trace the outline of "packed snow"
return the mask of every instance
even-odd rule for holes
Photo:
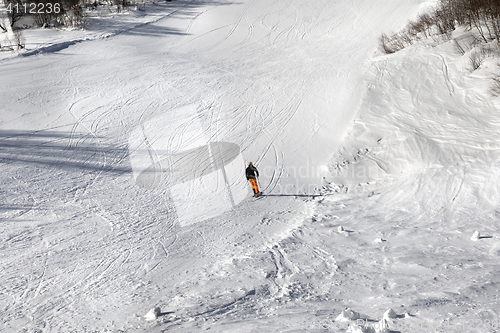
[[[479,70],[471,70],[467,54],[457,54],[454,41],[425,40],[389,56],[376,49],[380,33],[397,30],[433,3],[417,0],[299,0],[173,1],[119,13],[91,16],[86,30],[28,29],[23,31],[27,49],[0,53],[0,285],[0,332],[257,332],[498,332],[500,323],[499,209],[500,191],[500,101],[489,94],[490,77],[499,71],[494,57],[487,57]],[[258,167],[264,196],[253,198],[243,170],[250,160]],[[454,40],[463,40],[473,32],[456,30]]]

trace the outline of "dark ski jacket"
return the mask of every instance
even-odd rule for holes
[[[247,179],[251,179],[254,178],[259,177],[259,173],[256,167],[252,164],[250,164],[246,169],[246,177]]]

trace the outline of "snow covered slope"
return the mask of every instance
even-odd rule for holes
[[[387,307],[401,307],[400,314],[406,312],[413,315],[391,327],[403,327],[402,332],[495,332],[499,322],[498,289],[499,199],[499,102],[489,94],[490,76],[497,71],[495,58],[487,58],[479,70],[471,72],[468,55],[458,55],[451,41],[438,46],[415,45],[394,55],[378,57],[369,63],[366,83],[367,87],[358,117],[338,156],[331,179],[339,185],[335,189],[346,194],[325,199],[317,213],[353,230],[348,244],[341,247],[352,254],[345,256],[349,260],[348,281],[354,281],[349,297],[353,308],[356,300],[368,303],[370,318],[380,316]],[[479,237],[470,237],[479,230]]]
[[[286,331],[347,331],[352,318],[360,319],[368,327],[349,330],[368,333],[390,307],[386,320],[400,332],[493,332],[492,321],[498,319],[498,191],[497,160],[498,104],[486,94],[485,79],[495,62],[487,62],[479,72],[467,73],[465,58],[454,54],[450,43],[437,48],[416,45],[393,56],[379,56],[375,50],[379,33],[399,28],[426,3],[417,0],[287,1],[246,0],[242,1],[174,1],[102,20],[93,18],[87,31],[56,32],[42,29],[25,32],[27,51],[16,57],[2,55],[0,122],[1,199],[0,206],[0,330],[7,332],[119,332],[190,332],[209,329],[219,332]],[[261,186],[268,195],[256,200],[247,197],[250,188],[236,170],[251,159],[261,171]],[[143,316],[156,306],[161,309],[158,318]],[[330,191],[317,193],[330,180]],[[481,236],[474,241],[469,239],[477,229]]]

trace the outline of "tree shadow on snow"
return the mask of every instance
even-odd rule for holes
[[[86,29],[90,31],[95,30],[101,31],[102,29],[111,28],[118,35],[122,34],[140,36],[145,36],[158,37],[170,35],[189,35],[189,33],[181,29],[155,24],[158,20],[153,20],[152,22],[140,23],[129,22],[123,20],[108,22],[105,19],[101,21],[96,21]],[[203,1],[192,1],[169,1],[153,4],[148,4],[143,8],[139,8],[138,11],[150,14],[154,14],[160,11],[166,11],[165,17],[159,19],[166,19],[170,18],[192,20],[199,14],[202,7],[211,6],[228,5],[235,4],[230,2],[214,1],[207,0]]]
[[[111,21],[105,17],[101,17],[90,22],[85,29],[87,31],[101,32],[105,31],[114,35],[127,34],[125,35],[145,36],[158,37],[170,35],[190,35],[187,31],[172,27],[166,27],[154,24],[157,20],[144,23],[129,21],[125,19]],[[199,12],[195,10],[205,6],[230,5],[235,3],[216,1],[208,1],[168,1],[164,3],[148,4],[144,9],[138,8],[138,12],[144,12],[148,14],[154,14],[160,10],[169,10],[171,14],[165,13],[164,17],[179,18],[189,20],[194,19]],[[73,45],[86,41],[86,39],[59,42],[55,44],[21,53],[24,58],[42,53],[52,53],[61,51]]]
[[[128,148],[106,143],[104,138],[90,135],[83,135],[67,132],[45,131],[32,131],[0,130],[0,164],[23,164],[42,165],[69,170],[83,170],[117,175],[131,172],[131,168],[128,164]]]

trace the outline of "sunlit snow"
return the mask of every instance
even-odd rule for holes
[[[24,29],[25,50],[0,53],[0,332],[272,332],[497,332],[499,324],[500,272],[499,260],[500,102],[489,94],[489,78],[499,71],[495,57],[488,57],[477,71],[470,70],[467,55],[457,54],[452,41],[425,40],[389,56],[377,49],[380,33],[396,31],[432,3],[419,0],[299,0],[171,1],[124,12],[90,16],[87,30]],[[253,198],[243,170],[251,160],[257,167],[264,196]],[[462,38],[473,32],[459,28],[452,37]]]

